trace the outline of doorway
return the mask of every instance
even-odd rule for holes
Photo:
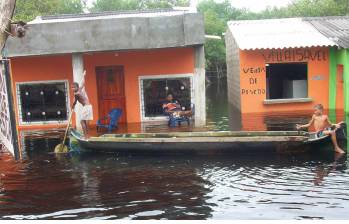
[[[341,64],[337,65],[336,78],[336,109],[339,110],[337,109],[343,110],[344,108],[344,104],[343,87],[344,80],[343,73],[343,66],[344,65]]]
[[[125,95],[124,70],[122,66],[109,66],[105,67],[96,67],[96,76],[97,84],[99,115],[99,119],[105,116],[114,108],[118,108],[122,109],[122,115],[119,121],[121,123],[126,123],[126,118]]]

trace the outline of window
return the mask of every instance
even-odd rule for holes
[[[68,102],[67,89],[67,81],[60,81],[58,82],[50,82],[40,83],[34,82],[17,84],[17,94],[19,106],[18,105],[20,122],[23,123],[40,122],[38,123],[55,122],[63,121],[67,120],[67,106]]]
[[[307,74],[307,63],[282,63],[278,64],[266,64],[266,75],[267,81],[266,85],[267,93],[267,99],[279,99],[306,98],[308,97]]]
[[[141,89],[141,110],[143,118],[149,118],[162,117],[164,116],[162,106],[163,102],[165,102],[167,95],[171,93],[173,95],[174,99],[178,100],[183,110],[190,110],[191,106],[192,98],[192,81],[191,77],[172,77],[175,75],[170,75],[165,78],[157,78],[141,77],[140,85]]]

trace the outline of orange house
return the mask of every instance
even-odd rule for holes
[[[205,79],[203,46],[204,42],[204,33],[203,18],[201,14],[186,11],[168,10],[157,12],[153,11],[138,13],[110,13],[54,16],[40,17],[29,23],[29,28],[25,37],[21,40],[11,39],[6,43],[6,50],[10,59],[13,87],[16,93],[14,97],[16,106],[17,122],[20,129],[30,129],[53,128],[66,125],[70,110],[74,97],[70,87],[73,82],[81,83],[83,70],[86,70],[86,91],[93,108],[93,121],[89,123],[95,125],[98,118],[104,117],[113,107],[122,109],[121,123],[128,123],[154,121],[167,119],[163,114],[161,104],[165,99],[167,94],[171,93],[181,102],[182,106],[188,109],[195,103],[195,125],[200,126],[205,124]],[[74,120],[78,128],[80,124],[78,115]],[[77,116],[82,108],[77,107]]]
[[[300,18],[292,18],[288,19],[253,20],[249,21],[232,21],[228,23],[228,28],[226,34],[228,81],[228,96],[230,106],[235,108],[242,113],[242,119],[252,113],[269,114],[311,110],[314,105],[320,103],[327,109],[329,100],[329,47],[336,45],[333,42],[324,36],[312,26]]]

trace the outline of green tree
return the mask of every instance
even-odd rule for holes
[[[205,22],[205,32],[206,34],[219,36],[223,39],[219,40],[215,39],[207,39],[205,44],[205,48],[206,68],[208,76],[215,76],[219,78],[224,75],[226,70],[225,55],[226,55],[223,34],[226,29],[226,25],[229,18],[234,16],[236,17],[241,15],[240,10],[233,8],[228,0],[218,3],[213,0],[204,0],[206,1],[201,1],[198,7],[199,12],[203,13]]]
[[[119,1],[111,0],[95,0],[97,1],[93,3],[93,5],[89,10],[92,12],[112,11],[129,10],[142,10],[146,9],[167,8],[171,8],[174,6],[186,6],[189,4],[189,0],[117,0]]]
[[[222,36],[227,27],[227,22],[231,20],[242,20],[261,19],[280,18],[316,16],[336,16],[349,15],[349,0],[295,0],[285,7],[278,8],[276,7],[270,7],[258,13],[252,12],[246,9],[238,9],[233,7],[231,2],[227,0],[217,2],[214,0],[202,0],[198,7],[199,11],[204,14],[205,22],[205,34]],[[206,66],[207,72],[210,76],[210,72],[218,77],[222,76],[221,72],[225,72],[225,54],[224,39],[221,40],[206,40],[205,46]]]
[[[33,20],[36,16],[43,15],[49,15],[66,14],[83,13],[83,3],[79,0],[16,0],[16,6],[14,19],[17,20],[29,21]]]
[[[268,8],[264,10],[256,15],[260,19],[278,18],[301,17],[309,17],[332,16],[340,16],[349,15],[349,0],[294,0],[292,3],[285,7],[279,8],[273,7],[275,8]]]

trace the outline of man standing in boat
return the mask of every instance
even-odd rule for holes
[[[328,116],[323,114],[323,106],[322,104],[318,104],[314,106],[315,111],[312,117],[312,118],[308,124],[302,125],[298,125],[297,123],[296,127],[298,130],[302,128],[307,128],[313,125],[315,129],[317,138],[321,137],[325,135],[330,135],[334,147],[334,151],[337,153],[346,153],[339,147],[336,136],[336,130],[341,127],[340,126],[341,122],[337,124],[332,124],[329,120]]]
[[[89,101],[85,88],[85,82],[86,70],[84,70],[83,75],[82,81],[80,85],[76,82],[74,82],[72,88],[74,92],[74,95],[75,99],[73,105],[73,110],[77,102],[78,102],[83,106],[81,112],[80,119],[81,117],[81,124],[84,136],[87,137],[88,131],[88,122],[89,120],[93,120],[93,113],[92,106]]]

